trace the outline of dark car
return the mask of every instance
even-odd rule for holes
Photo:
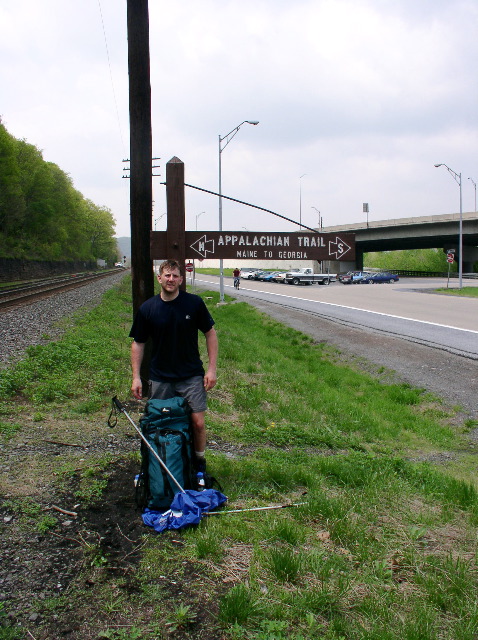
[[[339,274],[337,278],[342,284],[354,284],[359,282],[363,280],[363,278],[373,275],[368,272],[360,271],[350,271],[344,274]]]
[[[395,274],[388,273],[388,272],[381,273],[369,274],[361,279],[359,283],[367,284],[384,283],[393,283],[399,281],[399,276]]]

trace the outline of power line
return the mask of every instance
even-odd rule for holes
[[[109,51],[106,33],[103,16],[101,4],[101,0],[98,0],[98,3],[101,21],[105,44],[107,58],[112,89],[115,106],[119,129],[121,142],[124,153],[125,151],[125,146],[123,137],[119,112],[115,89],[112,72],[110,60]]]

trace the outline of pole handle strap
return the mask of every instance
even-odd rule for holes
[[[112,399],[112,408],[107,421],[108,426],[112,428],[116,427],[118,421],[117,417],[119,413],[124,413],[124,407],[117,397],[115,395]]]

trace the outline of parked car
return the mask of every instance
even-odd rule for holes
[[[244,268],[240,270],[240,277],[246,279],[252,279],[254,274],[261,270],[258,268]]]
[[[260,278],[260,279],[265,282],[275,282],[275,276],[280,272],[271,272]]]
[[[259,271],[258,271],[254,274],[253,275],[251,279],[259,281],[261,281],[267,276],[271,273],[271,272],[263,270]]]
[[[279,272],[278,273],[275,280],[277,282],[283,283],[287,283],[286,278],[287,273],[295,272],[299,273],[301,269],[297,268],[292,268],[287,271]]]
[[[381,283],[393,283],[399,281],[399,276],[395,274],[388,273],[387,271],[383,273],[379,273],[369,274],[361,279],[360,283],[368,284]]]
[[[350,271],[346,273],[337,275],[337,279],[343,284],[353,284],[357,283],[363,279],[363,278],[373,274],[368,272],[360,271]]]
[[[312,268],[303,268],[287,272],[285,278],[285,282],[289,284],[296,285],[304,284],[305,285],[311,285],[314,283],[321,285],[328,285],[336,278],[336,274],[314,274]]]
[[[285,277],[287,272],[277,272],[273,278],[272,280],[277,283],[285,283]]]
[[[116,264],[115,262],[115,267],[120,268],[125,268],[122,262],[117,262]]]

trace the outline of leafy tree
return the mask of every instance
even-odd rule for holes
[[[115,262],[117,253],[116,240],[113,236],[115,223],[112,213],[107,207],[99,207],[90,200],[86,200],[83,204],[85,213],[85,218],[87,225],[88,239],[92,254],[93,259],[103,259],[109,262]]]
[[[26,257],[32,259],[61,260],[82,260],[89,261],[101,258],[109,262],[115,262],[117,252],[114,234],[115,223],[111,211],[105,207],[101,207],[86,199],[74,187],[71,177],[55,164],[44,160],[42,153],[37,147],[22,140],[18,140],[9,134],[0,119],[0,257]]]
[[[16,233],[23,223],[25,215],[25,205],[24,196],[21,183],[21,176],[16,157],[16,144],[15,139],[10,136],[3,125],[0,119],[0,234],[2,237],[2,245],[5,245],[10,234],[15,237]]]

